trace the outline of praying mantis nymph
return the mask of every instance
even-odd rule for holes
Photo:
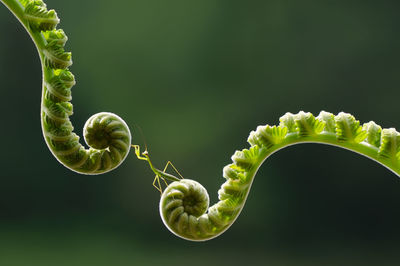
[[[162,188],[160,178],[168,188],[168,185],[167,180],[170,181],[179,181],[184,178],[182,176],[172,163],[171,161],[168,161],[163,170],[160,170],[154,167],[154,166],[150,159],[149,153],[147,149],[147,148],[142,153],[140,150],[140,146],[138,145],[131,145],[133,149],[134,148],[136,156],[139,160],[143,160],[148,162],[151,169],[155,174],[155,177],[153,181],[153,186],[162,194],[163,190]],[[180,177],[180,178],[166,172],[168,166],[171,166],[174,170]]]

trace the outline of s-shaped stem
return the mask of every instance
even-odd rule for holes
[[[71,53],[64,50],[64,46],[68,38],[62,29],[55,29],[59,21],[55,10],[47,10],[46,4],[41,0],[0,0],[15,16],[22,24],[32,39],[37,49],[41,61],[43,77],[42,87],[41,120],[43,135],[50,150],[60,163],[73,171],[84,174],[99,174],[107,172],[119,166],[129,153],[131,141],[131,133],[125,122],[118,116],[112,113],[104,112],[96,114],[88,119],[84,127],[84,135],[85,141],[90,148],[86,149],[79,141],[79,137],[73,132],[73,127],[69,117],[73,113],[71,89],[75,84],[74,76],[68,69],[72,64]]]
[[[256,131],[251,131],[248,141],[251,148],[236,152],[232,157],[233,163],[223,168],[223,176],[226,180],[218,192],[220,201],[208,208],[209,199],[206,189],[195,180],[185,179],[171,183],[164,191],[161,198],[159,208],[162,219],[167,228],[176,235],[187,240],[198,241],[209,240],[225,232],[234,222],[243,208],[255,176],[259,168],[268,157],[279,150],[292,145],[303,143],[316,143],[332,145],[353,151],[374,160],[386,167],[397,175],[400,176],[400,134],[393,128],[383,129],[372,121],[361,126],[359,122],[350,114],[340,113],[336,116],[330,113],[322,111],[317,118],[310,113],[300,112],[296,115],[288,113],[281,117],[279,126],[259,126]]]

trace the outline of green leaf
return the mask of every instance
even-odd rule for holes
[[[252,131],[249,136],[248,141],[251,145],[257,145],[261,147],[263,146],[264,147],[269,148],[273,146],[282,142],[286,135],[288,130],[287,127],[277,126],[279,127],[275,126],[272,127],[268,125],[264,126],[258,126],[256,131]]]
[[[400,148],[400,133],[398,132],[393,128],[388,128],[390,129],[383,129],[381,133],[381,145],[379,148],[379,156],[391,159],[397,158]]]
[[[336,127],[336,131],[337,139],[340,141],[345,141],[358,143],[362,141],[366,138],[367,134],[367,132],[360,127],[360,122],[354,118],[355,117],[347,113],[341,112],[335,117]]]
[[[57,13],[53,10],[47,10],[46,4],[40,0],[32,0],[28,2],[24,0],[22,4],[25,4],[25,12],[24,17],[28,22],[30,27],[34,30],[48,31],[55,29],[60,20],[57,16]]]
[[[334,114],[328,112],[322,111],[321,111],[319,115],[318,114],[317,119],[325,122],[325,124],[324,131],[332,133],[335,133],[336,131],[335,118]]]
[[[250,169],[254,165],[257,163],[262,156],[262,149],[258,146],[253,146],[249,148],[251,149],[244,149],[241,151],[236,151],[234,155],[232,157],[232,161],[239,167],[246,170]]]
[[[282,127],[287,127],[288,131],[288,133],[292,133],[297,132],[297,127],[295,121],[295,115],[289,112],[286,113],[286,114],[279,118],[280,123],[279,126]]]
[[[317,119],[310,113],[308,112],[306,113],[302,111],[300,111],[296,116],[295,114],[295,119],[294,119],[300,136],[312,136],[317,135],[322,132],[325,126],[325,122]]]
[[[382,128],[374,122],[372,121],[369,122],[364,124],[363,126],[363,130],[367,132],[367,136],[365,140],[368,143],[378,148],[380,147],[381,141],[381,134]]]

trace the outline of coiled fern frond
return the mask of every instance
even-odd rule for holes
[[[42,63],[43,79],[41,111],[41,119],[43,134],[49,148],[55,157],[64,165],[73,171],[85,174],[98,174],[107,172],[115,168],[125,159],[129,152],[131,141],[131,133],[125,122],[118,116],[112,113],[104,112],[93,115],[86,123],[84,127],[84,134],[85,142],[91,148],[87,149],[79,142],[79,137],[73,131],[73,126],[69,118],[73,113],[71,89],[75,84],[75,77],[68,69],[72,64],[72,54],[66,51],[64,47],[68,39],[63,30],[56,27],[60,21],[55,10],[48,10],[45,3],[41,0],[0,0],[18,19],[29,33],[37,48]]]
[[[175,181],[168,185],[162,194],[159,207],[161,217],[168,229],[176,235],[187,240],[202,241],[211,239],[225,232],[234,222],[243,208],[255,176],[259,168],[268,157],[277,151],[288,146],[301,143],[318,143],[338,146],[358,153],[376,161],[389,169],[397,175],[400,175],[400,134],[394,128],[382,129],[372,121],[361,125],[352,115],[342,112],[337,115],[323,111],[316,117],[312,114],[301,111],[297,114],[288,113],[281,117],[279,126],[262,125],[250,133],[248,140],[250,147],[234,153],[232,157],[232,163],[224,167],[223,176],[226,180],[218,191],[219,201],[207,209],[209,201],[208,193],[203,186],[194,180],[186,179]],[[158,173],[162,179],[162,174]]]

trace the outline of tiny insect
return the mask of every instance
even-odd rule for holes
[[[162,183],[164,183],[166,187],[168,184],[167,180],[170,181],[179,181],[182,179],[184,179],[177,169],[172,163],[171,161],[168,161],[165,166],[163,170],[158,170],[160,169],[155,168],[150,159],[149,153],[147,149],[147,146],[146,148],[142,153],[140,150],[140,146],[138,145],[130,145],[135,149],[135,153],[138,159],[146,161],[149,163],[151,169],[155,174],[155,176],[152,185],[162,194],[163,190],[162,187]],[[177,177],[173,175],[166,172],[169,166],[171,166],[175,172],[180,176],[178,177]]]

